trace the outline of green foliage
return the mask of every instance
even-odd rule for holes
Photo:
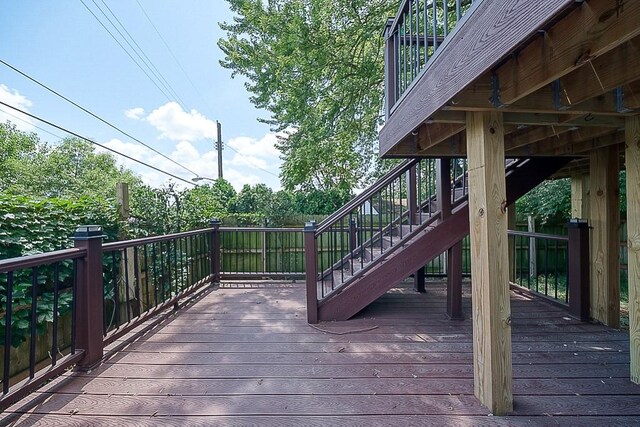
[[[40,199],[24,196],[16,196],[0,193],[0,259],[19,257],[58,250],[72,246],[71,237],[76,227],[81,224],[101,224],[108,239],[115,239],[119,226],[115,212],[115,201],[98,201],[86,198],[74,200],[54,199]],[[15,271],[13,279],[12,318],[11,329],[12,345],[17,346],[30,335],[32,292],[32,269]],[[46,332],[47,323],[53,321],[54,305],[54,265],[39,267],[36,272],[36,332],[41,335]],[[58,315],[63,315],[71,310],[72,262],[66,262],[59,265],[58,275],[60,282],[59,288]],[[0,300],[2,311],[6,310],[6,297],[7,275],[0,276]],[[6,318],[3,314],[0,318],[0,342],[4,339]]]
[[[297,213],[313,215],[314,214],[331,214],[349,201],[352,197],[351,193],[338,189],[326,190],[328,191],[311,190],[304,192],[299,192],[295,193],[294,202],[294,209]]]
[[[286,131],[289,136],[280,140],[278,147],[283,154],[282,180],[286,189],[326,189],[339,188],[346,192],[358,185],[372,167],[377,149],[377,130],[381,122],[383,90],[383,40],[381,32],[387,17],[395,12],[397,1],[338,0],[329,2],[322,0],[227,0],[236,16],[233,21],[219,24],[228,36],[217,43],[227,57],[221,62],[223,66],[248,79],[247,88],[253,93],[252,103],[271,112],[270,124],[278,131]]]
[[[543,182],[517,201],[516,208],[517,215],[524,215],[525,219],[527,215],[531,215],[539,219],[542,225],[554,219],[561,221],[566,221],[569,217],[571,209],[571,186],[570,179],[566,179],[548,180]]]

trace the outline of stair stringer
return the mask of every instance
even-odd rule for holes
[[[411,237],[397,250],[378,259],[377,264],[363,272],[361,276],[343,289],[338,290],[318,303],[318,319],[322,321],[347,320],[419,269],[461,240],[469,233],[469,218],[468,201],[463,201],[450,216],[431,229],[422,231]],[[539,158],[529,159],[508,172],[506,179],[507,205],[509,205],[571,161],[571,158]]]

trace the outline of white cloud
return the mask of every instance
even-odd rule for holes
[[[0,122],[4,123],[8,120],[16,124],[17,128],[23,131],[29,132],[34,131],[33,120],[29,117],[23,114],[2,105],[0,105]],[[16,90],[12,90],[4,84],[0,84],[0,101],[20,109],[28,112],[30,107],[32,106],[32,102]]]
[[[207,138],[214,139],[217,137],[217,127],[215,122],[208,119],[197,111],[193,110],[186,112],[176,102],[170,102],[152,111],[145,119],[158,130],[161,132],[160,137],[176,141],[194,141]]]
[[[264,183],[276,190],[280,188],[280,184],[277,178],[255,167],[258,166],[276,175],[278,174],[279,162],[267,163],[265,160],[250,156],[243,158],[236,153],[230,158],[226,151],[223,161],[223,177],[231,183],[236,190],[240,190],[244,184],[254,185],[258,183]],[[213,150],[201,152],[188,141],[179,141],[171,151],[166,153],[167,157],[195,172],[199,176],[216,179],[217,175],[217,153]],[[145,147],[133,142],[124,142],[118,139],[112,139],[103,145],[154,166],[159,169],[189,180],[195,176],[166,158],[157,154]],[[178,180],[117,155],[118,163],[133,170],[142,178],[144,182],[154,187],[158,187],[167,184],[170,179],[176,182],[178,186],[183,188],[188,185]],[[252,139],[252,144],[270,137],[266,136],[259,140]]]
[[[145,114],[145,110],[144,109],[140,107],[135,107],[137,108],[132,108],[124,111],[125,116],[128,118],[136,120],[140,120],[143,116]]]

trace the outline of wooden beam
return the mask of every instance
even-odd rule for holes
[[[588,219],[589,209],[589,176],[586,174],[573,173],[571,177],[571,218]]]
[[[640,79],[628,85],[623,88],[624,102],[624,106],[631,109],[636,110],[640,109]]]
[[[630,345],[630,376],[633,383],[640,384],[640,116],[628,118],[625,128],[626,138],[626,150],[625,154],[626,164],[627,224],[628,260],[629,321]]]
[[[592,226],[591,275],[591,316],[598,321],[615,328],[619,327],[620,305],[619,274],[619,236],[618,232],[619,222],[619,151],[617,146],[611,146],[591,151],[590,159],[590,213],[589,218]]]
[[[529,126],[567,126],[600,127],[605,126],[619,128],[624,127],[624,117],[613,116],[609,115],[592,115],[573,114],[569,115],[556,113],[505,113],[503,115],[503,121],[506,126],[524,125]],[[464,124],[466,120],[466,113],[461,111],[440,111],[432,116],[426,123],[432,126],[437,123],[460,124]]]
[[[467,114],[467,146],[469,166],[469,213],[471,242],[473,334],[474,366],[474,390],[476,397],[496,415],[503,415],[513,409],[512,382],[511,325],[509,291],[506,195],[504,157],[504,139],[502,115],[495,112],[489,113],[473,112]]]
[[[394,110],[380,133],[380,152],[383,156],[394,146],[422,124],[461,90],[487,71],[525,41],[548,21],[573,4],[575,0],[511,0],[508,5],[498,1],[484,0],[477,3],[463,22],[449,35],[448,42],[442,46],[411,90],[394,106]]]
[[[577,104],[572,104],[564,91],[558,90],[558,106],[554,102],[554,93],[552,85],[547,85],[521,99],[516,103],[509,105],[494,106],[492,102],[493,91],[491,84],[491,75],[487,74],[471,85],[451,100],[443,109],[451,111],[489,111],[495,109],[504,112],[537,113],[558,114],[563,115],[568,114],[591,115],[621,115],[617,108],[615,92],[611,91]]]
[[[589,0],[575,9],[549,29],[541,34],[513,57],[494,71],[500,84],[500,101],[505,104],[512,104],[531,93],[574,70],[583,64],[608,52],[625,42],[640,34],[640,1]]]
[[[580,103],[591,98],[640,79],[640,38],[636,37],[611,51],[586,63],[576,70],[561,79],[562,88],[567,98],[573,103]],[[636,18],[640,23],[640,15]]]
[[[463,131],[465,126],[461,123],[433,123],[433,124],[421,126],[418,131],[418,150],[425,150],[436,145],[441,142]]]
[[[563,133],[569,132],[572,128],[563,126],[540,126],[538,127],[529,127],[505,136],[505,151],[511,150],[532,144],[539,141],[554,137],[558,137]]]
[[[614,132],[612,128],[578,128],[541,140],[537,141],[531,144],[513,149],[507,150],[507,155],[516,157],[527,156],[538,156],[542,155],[553,156],[570,156],[575,154],[572,148],[574,145]]]

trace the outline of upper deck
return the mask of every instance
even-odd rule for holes
[[[387,121],[380,133],[380,154],[387,157],[440,156],[466,155],[466,113],[472,111],[498,111],[503,113],[505,137],[505,155],[509,157],[553,156],[587,156],[592,149],[623,143],[625,116],[637,114],[640,104],[640,1],[588,0],[495,1],[491,0],[459,1],[428,0],[404,0],[397,15],[387,26],[386,77]]]

